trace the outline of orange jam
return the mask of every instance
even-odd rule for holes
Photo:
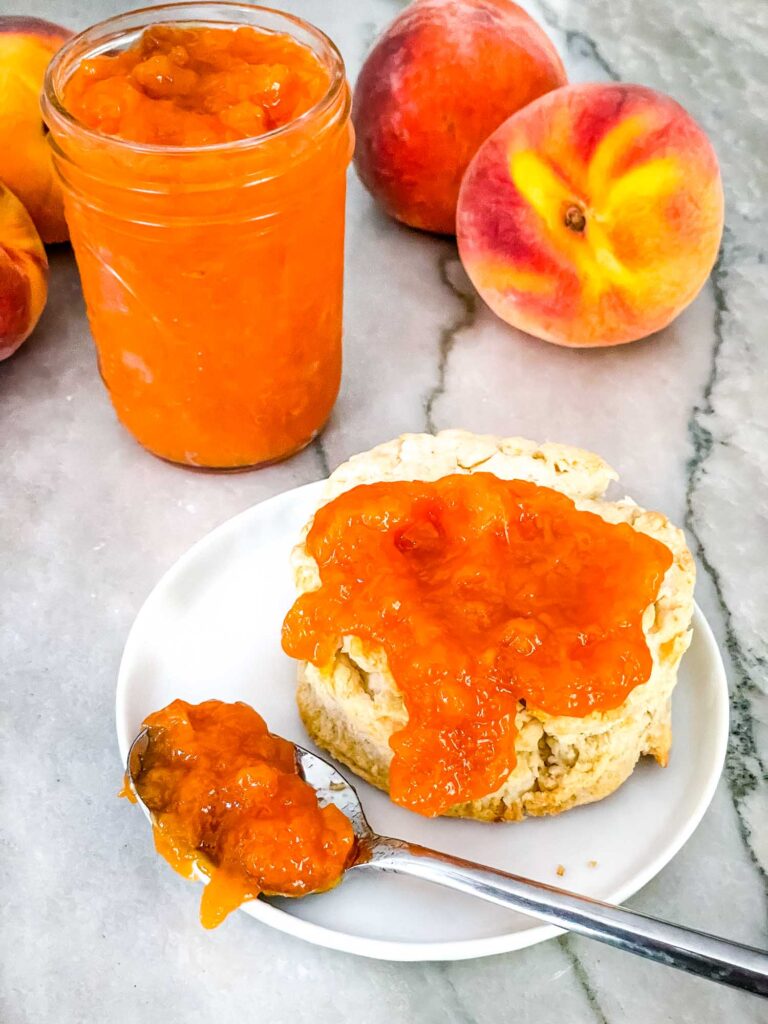
[[[240,469],[281,459],[309,443],[329,417],[340,384],[345,176],[352,149],[349,91],[339,53],[322,33],[296,18],[250,5],[227,4],[231,25],[221,24],[221,6],[195,3],[136,11],[97,26],[66,43],[49,68],[43,104],[101,372],[120,420],[142,445],[163,458],[191,466]]]
[[[209,878],[201,902],[201,923],[208,928],[216,927],[233,909],[264,892],[294,897],[328,889],[338,883],[352,855],[355,840],[350,822],[334,805],[319,807],[314,790],[297,773],[293,744],[269,733],[262,718],[249,705],[210,700],[196,706],[178,700],[144,720],[150,736],[137,785],[138,793],[152,814],[156,849],[180,874],[191,878],[196,864]]]
[[[142,143],[172,146],[201,146],[254,137],[283,126],[302,115],[321,99],[329,84],[329,73],[311,51],[287,36],[269,34],[247,26],[235,29],[178,27],[163,24],[147,29],[133,46],[120,53],[83,60],[65,86],[64,95],[66,106],[83,124],[102,133]]]
[[[572,500],[557,491],[520,480],[504,481],[488,473],[448,476],[435,482],[399,481],[357,486],[318,510],[305,545],[319,566],[321,587],[298,597],[284,623],[283,645],[288,654],[322,667],[330,663],[345,636],[358,637],[372,649],[383,650],[408,711],[408,725],[391,737],[390,793],[394,801],[422,814],[433,815],[497,791],[515,764],[515,714],[521,705],[553,715],[581,716],[618,707],[634,687],[648,680],[653,665],[642,627],[643,612],[655,598],[672,556],[666,546],[624,524],[610,524],[594,513],[577,510]]]

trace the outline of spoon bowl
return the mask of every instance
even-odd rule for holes
[[[333,804],[350,820],[357,840],[358,854],[355,863],[359,862],[362,850],[374,836],[366,817],[358,794],[340,772],[329,761],[294,743],[299,774],[316,791],[318,800],[321,806]]]

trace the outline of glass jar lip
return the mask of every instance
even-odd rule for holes
[[[285,137],[300,129],[333,106],[345,86],[346,76],[343,57],[332,39],[318,27],[295,15],[261,4],[239,2],[235,0],[182,0],[177,2],[133,9],[100,21],[69,38],[49,62],[44,79],[42,100],[44,116],[50,111],[69,127],[97,143],[112,145],[127,152],[151,155],[182,155],[247,151],[280,137]],[[193,12],[207,7],[251,13],[256,17],[260,11],[273,16],[308,33],[321,43],[330,58],[331,79],[324,95],[311,107],[298,117],[288,123],[257,136],[231,141],[192,146],[164,145],[138,142],[98,132],[84,124],[67,109],[59,95],[54,79],[68,53],[89,34],[97,30],[109,31],[130,16],[152,15],[152,24],[163,24],[162,13],[168,11],[178,11],[183,8],[190,11],[190,22],[197,20],[204,24],[206,18],[195,19]]]

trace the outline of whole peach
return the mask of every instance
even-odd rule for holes
[[[536,98],[566,83],[565,70],[553,45],[535,21],[511,0],[415,0],[392,22],[366,59],[355,87],[353,113],[356,136],[355,164],[362,182],[388,213],[412,227],[453,235],[458,192],[464,171],[480,145],[507,117]]]
[[[57,25],[34,17],[0,16],[0,181],[13,190],[27,208],[44,242],[61,242],[68,238],[59,183],[55,175],[40,110],[40,97],[45,71],[52,56],[71,33]]]
[[[574,347],[613,345],[634,341],[666,326],[690,303],[703,286],[716,258],[723,227],[723,194],[716,154],[703,132],[681,106],[669,97],[642,86],[617,84],[579,84],[548,94],[508,119],[481,147],[468,169],[462,185],[457,214],[457,238],[463,266],[485,302],[506,322],[543,340]]]
[[[48,263],[42,242],[30,217],[19,199],[8,189],[0,184],[0,360],[7,358],[25,341],[39,320],[47,298]]]

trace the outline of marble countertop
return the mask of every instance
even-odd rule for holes
[[[665,90],[683,103],[709,132],[722,162],[728,205],[723,251],[707,289],[668,330],[648,341],[605,352],[567,351],[527,338],[506,327],[476,300],[450,243],[410,232],[382,217],[352,175],[349,179],[345,382],[331,423],[320,441],[282,466],[235,476],[204,475],[169,466],[144,453],[117,424],[97,373],[75,266],[67,246],[52,251],[50,302],[36,335],[0,371],[2,665],[2,778],[0,782],[0,1019],[6,1024],[252,1021],[327,1024],[496,1024],[508,1020],[546,1024],[644,1024],[766,1021],[764,1002],[576,938],[562,938],[516,953],[472,962],[401,965],[368,961],[306,945],[237,914],[214,934],[199,929],[193,894],[151,853],[143,820],[115,799],[120,773],[113,722],[115,675],[128,627],[158,576],[193,542],[221,521],[269,495],[314,479],[351,454],[404,431],[450,427],[565,441],[599,451],[620,471],[626,491],[685,525],[700,567],[697,597],[714,627],[726,658],[732,694],[732,728],[727,767],[710,809],[688,845],[630,904],[635,908],[765,947],[768,856],[768,704],[765,687],[768,658],[768,346],[765,339],[765,295],[768,291],[764,209],[768,176],[768,8],[756,0],[644,0],[548,0],[523,4],[547,26],[576,80],[627,79]],[[296,0],[281,5],[314,21],[335,37],[354,78],[370,41],[401,5],[390,0]],[[128,6],[118,0],[29,0],[25,11],[78,28]]]

